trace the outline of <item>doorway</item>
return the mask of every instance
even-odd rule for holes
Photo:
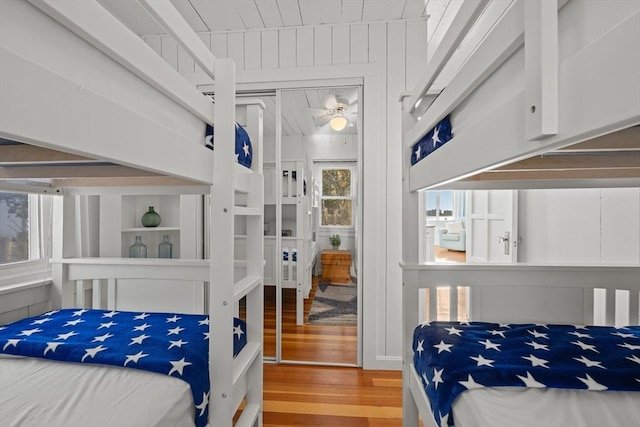
[[[358,112],[358,102],[361,98],[362,88],[356,84],[327,87],[289,87],[259,94],[266,107],[264,116],[265,224],[265,318],[264,349],[265,359],[280,362],[358,366],[361,358],[361,285],[358,280],[360,258],[361,190],[361,118]],[[334,250],[331,239],[335,244],[335,235],[340,239],[340,245]],[[343,274],[335,277],[335,269]],[[257,97],[249,92],[246,96]]]

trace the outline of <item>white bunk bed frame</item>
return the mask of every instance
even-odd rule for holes
[[[312,197],[311,193],[314,189],[313,181],[309,180],[310,174],[306,173],[303,160],[281,161],[281,174],[282,178],[278,179],[276,164],[268,164],[264,171],[265,175],[265,204],[275,204],[295,206],[295,236],[281,236],[281,244],[279,250],[276,236],[281,233],[282,226],[275,226],[274,237],[265,239],[265,286],[274,285],[281,283],[282,288],[296,289],[296,325],[304,325],[304,300],[308,298],[311,291],[313,268],[317,255],[317,247],[313,244]],[[280,202],[276,199],[276,186],[282,184]],[[293,261],[292,250],[297,250],[297,260]],[[287,259],[283,259],[283,251],[287,251],[289,255]],[[307,195],[304,190],[304,183],[307,179]],[[294,172],[296,176],[295,181],[293,177]]]
[[[70,176],[68,168],[42,167],[43,178],[52,178],[46,186],[3,181],[2,189],[17,189],[64,195],[55,202],[54,211],[52,307],[91,306],[84,298],[85,280],[93,284],[93,307],[114,307],[118,280],[135,278],[209,282],[205,303],[210,313],[209,370],[211,389],[208,426],[231,426],[241,403],[245,404],[235,426],[262,426],[263,256],[262,109],[248,105],[248,130],[253,142],[253,171],[235,164],[235,67],[232,60],[215,58],[168,0],[143,0],[139,2],[216,83],[215,105],[95,0],[64,2],[50,0],[4,1],[0,41],[0,94],[0,137],[27,144],[35,154],[54,161],[62,156],[86,160],[93,170]],[[211,194],[209,260],[75,258],[75,194],[101,194],[100,188],[75,192],[76,185],[97,185],[94,177],[100,177],[114,191],[114,185],[169,185],[155,191],[171,193]],[[234,282],[234,220],[246,217],[247,244],[245,276]],[[233,359],[233,319],[238,300],[246,297],[247,346]],[[203,145],[205,122],[216,127],[215,155]],[[109,167],[91,165],[92,159],[110,162]],[[102,301],[100,287],[107,284],[107,302]]]
[[[584,36],[586,23],[580,20],[598,6],[597,2],[563,1],[534,2],[515,0],[445,88],[437,95],[430,86],[444,67],[489,2],[465,1],[413,91],[403,96],[403,252],[401,266],[403,270],[403,426],[418,426],[419,416],[428,427],[436,427],[424,390],[413,366],[412,338],[414,329],[421,321],[436,319],[436,288],[450,287],[450,320],[457,320],[457,287],[469,286],[469,320],[523,323],[528,322],[594,324],[594,289],[603,289],[606,296],[603,310],[605,324],[614,324],[617,315],[636,325],[639,320],[640,266],[594,266],[462,264],[445,265],[422,262],[418,255],[421,244],[417,230],[424,221],[418,201],[418,191],[426,189],[495,189],[598,187],[640,187],[638,128],[640,117],[640,10],[622,14],[610,10],[620,6],[608,3],[604,31],[573,44],[575,33]],[[574,154],[593,147],[600,151],[617,151],[631,161],[614,167],[605,156],[596,160],[588,171],[578,157],[562,166],[537,158],[534,171],[529,157],[555,150]],[[453,139],[413,166],[409,165],[412,146],[442,119],[451,113]],[[617,291],[628,292],[628,305],[615,307]],[[424,289],[431,295],[427,317],[422,293]]]

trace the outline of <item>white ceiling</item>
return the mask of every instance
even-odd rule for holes
[[[434,32],[448,8],[456,9],[463,0],[169,0],[196,32],[216,32],[285,27],[398,20],[423,19],[430,15],[430,33]],[[327,94],[341,95],[347,88],[328,88],[324,90],[303,90],[283,92],[283,136],[325,134],[333,132],[328,125],[317,126],[308,108],[322,108],[320,100]],[[133,0],[98,0],[134,32],[141,36],[164,34],[164,30]],[[267,110],[265,117],[265,134],[275,134],[275,98],[264,97]],[[340,133],[357,133],[357,115],[350,114],[350,125]],[[356,88],[351,88],[346,98],[354,101],[358,93]]]
[[[171,2],[196,32],[214,32],[327,24],[367,22],[383,20],[410,19],[423,18],[427,16],[427,5],[431,15],[441,13],[452,2],[459,2],[459,0],[171,0]],[[128,27],[141,36],[163,34],[165,33],[134,0],[99,0],[103,5],[122,20]]]

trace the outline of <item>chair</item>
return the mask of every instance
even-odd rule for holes
[[[455,221],[457,222],[448,223],[445,228],[440,228],[437,230],[439,235],[439,246],[448,250],[461,251],[466,251],[466,231],[464,221]]]

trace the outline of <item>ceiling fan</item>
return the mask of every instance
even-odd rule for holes
[[[313,114],[316,125],[320,127],[329,124],[333,130],[340,131],[348,126],[352,126],[356,123],[358,109],[357,100],[350,101],[341,95],[330,94],[322,97],[321,104],[324,108],[310,108],[309,111]]]

